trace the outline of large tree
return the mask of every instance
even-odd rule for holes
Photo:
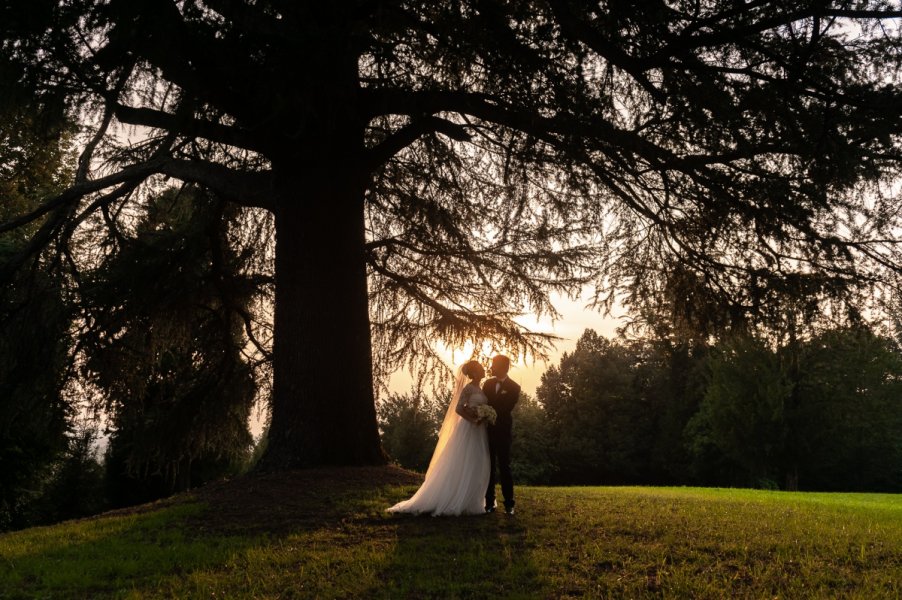
[[[3,55],[35,89],[63,93],[88,125],[80,168],[70,189],[0,229],[43,220],[27,249],[6,266],[8,272],[54,237],[66,241],[93,212],[141,200],[140,187],[162,175],[201,184],[227,201],[271,211],[276,225],[272,424],[264,466],[381,462],[374,406],[372,339],[379,351],[375,366],[388,370],[430,349],[431,340],[491,339],[517,353],[542,343],[513,320],[522,309],[550,312],[547,293],[596,282],[602,304],[622,294],[634,306],[662,303],[694,325],[724,326],[766,313],[769,300],[784,293],[852,302],[861,286],[885,281],[883,270],[899,266],[891,192],[899,161],[899,7],[878,0],[810,2],[708,0],[580,3],[563,0],[492,0],[299,2],[285,0],[13,0],[2,5]],[[129,140],[117,124],[136,126],[140,141]]]

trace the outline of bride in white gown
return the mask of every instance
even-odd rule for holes
[[[387,510],[394,513],[453,515],[484,514],[485,493],[488,485],[490,470],[490,461],[486,426],[475,415],[475,407],[488,402],[478,383],[486,375],[482,365],[476,361],[470,361],[459,368],[452,400],[443,423],[435,450],[422,485],[412,497],[393,506]]]

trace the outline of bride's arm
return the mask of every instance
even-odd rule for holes
[[[462,392],[459,400],[455,409],[456,413],[465,419],[471,422],[476,423],[478,420],[475,415],[475,411],[470,408],[467,403],[472,392],[469,388],[465,388]]]

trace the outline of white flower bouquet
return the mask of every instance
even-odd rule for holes
[[[495,423],[497,416],[495,409],[490,406],[485,404],[482,404],[475,407],[476,414],[477,418],[483,421],[486,421],[491,424]]]

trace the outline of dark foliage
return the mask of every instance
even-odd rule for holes
[[[800,463],[807,465],[804,486],[815,489],[874,490],[893,492],[902,491],[902,353],[893,341],[864,329],[841,331],[829,331],[814,338],[802,348],[799,360],[803,375],[799,383],[801,401],[799,423],[799,438],[804,440],[799,452]]]
[[[607,340],[588,330],[574,351],[546,373],[538,394],[546,411],[548,428],[557,442],[549,453],[558,470],[548,481],[559,483],[672,483],[813,490],[902,491],[902,405],[899,401],[902,351],[893,341],[862,328],[827,330],[802,341],[774,348],[758,338],[742,336],[687,354],[684,347],[676,349],[619,340]]]
[[[557,443],[553,429],[548,426],[546,413],[536,399],[523,391],[512,414],[513,418],[511,468],[514,481],[523,484],[546,484],[554,481],[561,469],[555,454]]]
[[[414,392],[407,394],[391,394],[380,403],[377,408],[383,447],[390,458],[402,467],[423,472],[428,468],[449,400],[449,397],[438,397],[427,395],[421,392]]]
[[[902,405],[901,401],[902,352],[894,342],[864,329],[828,330],[794,346],[786,345],[774,350],[758,340],[745,338],[723,343],[707,363],[709,383],[700,410],[689,423],[686,440],[693,446],[695,472],[700,481],[710,484],[855,491],[902,491]]]
[[[52,465],[66,449],[71,409],[63,394],[71,340],[69,335],[72,313],[63,296],[60,281],[39,272],[17,278],[13,284],[0,288],[0,529],[22,526],[27,505],[39,496]]]
[[[0,530],[27,524],[55,463],[67,447],[68,418],[72,410],[63,394],[73,340],[69,334],[73,315],[64,275],[60,273],[58,258],[52,247],[34,255],[0,286]],[[60,103],[39,96],[11,81],[0,95],[0,221],[5,221],[38,205],[42,199],[59,191],[67,178],[66,143],[68,132]],[[13,260],[29,248],[29,237],[39,230],[37,223],[24,228],[0,233],[0,265]],[[9,65],[0,58],[0,77],[6,78]]]
[[[562,358],[559,366],[553,366],[544,374],[537,394],[546,414],[548,427],[555,442],[551,458],[557,469],[551,481],[557,483],[663,483],[671,481],[675,470],[679,470],[681,438],[673,435],[680,404],[691,400],[677,397],[671,381],[672,373],[667,355],[662,355],[662,349],[651,344],[607,339],[588,330],[580,339],[575,350]],[[677,443],[667,448],[661,444],[666,440]]]
[[[131,193],[161,174],[202,185],[233,203],[272,211],[276,228],[272,423],[264,466],[381,463],[373,401],[372,366],[419,365],[434,356],[431,341],[491,340],[518,352],[541,351],[545,339],[523,330],[513,318],[524,309],[549,313],[548,292],[595,282],[602,306],[621,296],[643,316],[668,314],[672,333],[722,331],[769,319],[785,296],[802,297],[813,307],[832,301],[854,312],[870,302],[869,286],[891,285],[900,262],[895,236],[899,223],[891,189],[899,167],[899,11],[883,2],[571,2],[566,0],[342,2],[170,0],[12,0],[0,12],[3,65],[42,97],[60,98],[95,124],[71,189],[48,197],[39,210],[2,227],[17,227],[47,217],[27,248],[5,264],[4,275],[55,238],[66,248],[92,214],[103,214],[112,233],[142,195]],[[112,134],[116,123],[147,127],[147,139],[127,144]],[[343,393],[334,396],[335,380],[344,380]]]
[[[97,431],[89,426],[74,432],[69,438],[68,446],[62,458],[56,463],[35,511],[34,524],[50,523],[97,514],[109,507],[108,496],[105,480],[104,467],[100,460],[97,436]]]
[[[251,442],[247,424],[256,389],[252,369],[241,353],[245,344],[244,323],[239,317],[255,291],[239,274],[243,258],[232,251],[227,241],[229,217],[223,204],[198,189],[177,189],[149,198],[143,213],[137,217],[133,234],[122,233],[117,246],[95,270],[84,274],[82,287],[87,323],[81,338],[85,376],[101,392],[103,409],[110,415],[111,431],[106,463],[115,505],[147,500],[190,487],[234,470],[245,461]]]

